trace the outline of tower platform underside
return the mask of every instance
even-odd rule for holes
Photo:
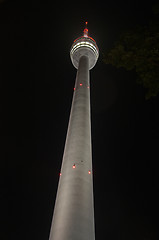
[[[93,38],[85,37],[83,37],[76,39],[71,48],[70,55],[72,62],[74,66],[74,67],[78,69],[79,60],[81,57],[82,56],[87,56],[89,60],[89,70],[93,68],[95,65],[99,55],[99,51],[97,46],[94,40],[91,39]]]

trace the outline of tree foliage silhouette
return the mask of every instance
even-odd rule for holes
[[[155,96],[159,93],[159,4],[156,4],[153,8],[154,15],[153,20],[151,20],[147,26],[139,26],[121,35],[119,39],[115,44],[113,48],[107,51],[104,55],[104,62],[107,64],[111,64],[118,68],[122,67],[128,70],[135,70],[137,74],[137,83],[142,84],[146,89],[145,99],[148,99]]]

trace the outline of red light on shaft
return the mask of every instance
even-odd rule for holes
[[[82,86],[82,83],[80,83],[80,86]]]
[[[75,163],[72,167],[74,170],[76,167]]]

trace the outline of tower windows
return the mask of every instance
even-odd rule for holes
[[[94,46],[96,45],[88,41],[81,41],[75,44],[74,45],[71,50],[71,54],[73,54],[78,48],[83,47],[87,47],[91,49],[95,54],[98,59],[98,50],[96,46]]]

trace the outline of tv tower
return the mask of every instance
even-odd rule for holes
[[[87,21],[83,36],[76,39],[72,45],[70,52],[70,56],[73,64],[77,71],[71,110],[67,134],[61,169],[59,182],[56,199],[54,211],[49,240],[95,240],[94,219],[93,187],[92,166],[91,134],[90,105],[90,85],[89,70],[93,68],[95,65],[99,55],[99,51],[95,40],[88,35]]]

